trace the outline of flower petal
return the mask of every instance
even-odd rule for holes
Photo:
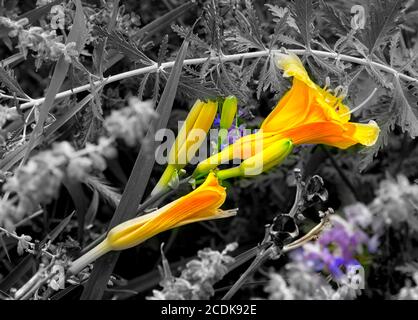
[[[208,219],[212,216],[217,219],[223,216],[217,216],[219,207],[224,203],[226,196],[225,188],[219,185],[217,178],[211,173],[203,184],[190,193],[154,212],[146,216],[129,220],[117,226],[110,231],[107,237],[107,241],[112,250],[121,250],[135,246],[154,236],[159,233],[194,220],[204,219]]]
[[[337,122],[327,121],[329,122],[319,122],[306,124],[281,133],[282,136],[291,138],[294,144],[324,144],[337,147],[343,149],[345,149],[358,143],[368,146],[372,145],[376,142],[379,132],[379,128],[373,120],[367,124],[351,123],[342,124]]]
[[[299,125],[305,121],[310,111],[310,107],[312,102],[313,96],[309,87],[304,83],[297,79],[294,79],[292,87],[284,96],[273,110],[263,122],[260,128],[266,132],[281,131],[287,128]]]

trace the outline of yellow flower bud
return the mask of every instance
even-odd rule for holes
[[[81,271],[84,267],[109,251],[118,250],[122,250],[136,246],[156,235],[167,230],[195,222],[207,220],[223,218],[232,216],[236,214],[236,210],[230,210],[224,211],[218,208],[224,203],[226,196],[225,188],[220,185],[215,175],[210,173],[203,184],[188,194],[176,200],[153,212],[127,221],[118,225],[110,230],[106,238],[98,245],[81,257],[72,263],[68,273],[75,274]]]
[[[179,131],[175,141],[169,152],[168,159],[168,164],[163,174],[150,195],[153,195],[167,188],[175,172],[185,167],[190,160],[192,159],[199,148],[205,140],[207,132],[208,132],[212,125],[217,112],[218,106],[217,102],[213,101],[204,102],[198,99],[193,106],[182,126]]]
[[[248,177],[258,175],[266,171],[283,162],[287,156],[292,152],[293,146],[291,139],[280,139],[265,148],[260,152],[249,158],[243,161],[239,166],[235,167],[229,169],[221,170],[217,173],[218,178],[222,180],[230,178],[239,176]]]
[[[238,101],[236,97],[234,96],[228,96],[224,101],[222,108],[222,111],[220,121],[220,128],[223,129],[229,129],[231,126],[235,117],[237,110]]]

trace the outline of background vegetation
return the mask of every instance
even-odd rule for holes
[[[292,209],[298,185],[304,196],[299,210],[304,219],[296,221],[303,235],[322,219],[318,212],[332,208],[346,223],[343,228],[325,233],[331,240],[322,242],[334,258],[344,250],[342,238],[347,239],[350,254],[365,268],[366,281],[365,290],[351,290],[337,281],[329,263],[317,264],[318,257],[302,257],[310,249],[261,264],[236,294],[235,298],[308,299],[418,298],[418,257],[415,248],[418,238],[417,136],[418,132],[418,4],[414,1],[386,0],[360,1],[325,0],[317,1],[192,1],[172,0],[156,1],[2,0],[0,10],[0,144],[0,176],[2,187],[0,207],[0,294],[3,299],[172,298],[221,298],[249,266],[248,255],[264,238],[265,228],[275,217]],[[177,130],[177,121],[184,119],[194,100],[234,95],[239,99],[239,124],[248,128],[257,127],[291,84],[275,66],[274,52],[283,48],[299,54],[315,82],[346,94],[345,101],[352,109],[371,95],[371,100],[352,114],[356,121],[376,120],[382,130],[375,147],[343,150],[321,146],[301,146],[283,165],[253,179],[236,179],[229,188],[225,208],[239,208],[239,214],[231,219],[190,225],[161,234],[138,247],[107,257],[76,277],[64,277],[69,263],[88,244],[113,225],[129,218],[151,190],[164,168],[153,163],[153,132],[162,126]],[[365,26],[356,24],[351,10],[355,4],[365,7]],[[280,240],[289,238],[288,224],[277,225],[277,218],[272,230],[286,234]],[[187,191],[183,186],[165,198],[165,202]],[[295,179],[294,168],[301,168],[301,179]]]

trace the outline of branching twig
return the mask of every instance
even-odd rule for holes
[[[296,191],[295,200],[291,209],[289,212],[289,216],[294,218],[299,211],[303,204],[302,201],[303,190],[301,169],[300,171],[299,167],[294,169],[294,173],[296,184]]]
[[[397,75],[404,80],[418,83],[418,80],[405,74],[401,73],[389,66],[362,58],[355,57],[334,52],[329,52],[318,50],[310,50],[311,53],[322,57],[342,60],[362,65],[370,65],[382,71],[395,75]],[[109,77],[106,83],[107,84],[131,77],[154,72],[160,69],[172,68],[175,62],[173,61],[161,63],[161,67],[156,63],[153,65],[117,74]],[[281,52],[280,50],[269,50],[242,53],[227,55],[222,55],[222,57],[214,56],[209,58],[210,60],[215,62],[220,60],[223,62],[237,61],[243,59],[251,59],[263,57],[276,53]],[[69,90],[58,93],[55,97],[55,99],[65,98],[74,94],[89,90],[92,87],[90,83]],[[36,99],[33,99],[21,105],[21,109],[25,109],[43,103],[45,99],[44,97]],[[208,57],[183,60],[185,65],[197,65],[207,62]],[[289,49],[286,51],[299,55],[304,55],[308,53],[306,49]],[[100,81],[95,81],[94,85],[100,84]]]
[[[333,211],[330,207],[323,215],[321,219],[321,222],[312,229],[304,236],[285,246],[281,249],[274,245],[274,244],[270,239],[265,242],[266,236],[263,242],[271,244],[268,248],[260,250],[251,264],[238,280],[230,289],[221,300],[227,300],[231,299],[234,294],[243,286],[248,278],[266,261],[270,259],[277,259],[283,254],[290,251],[300,247],[306,243],[312,240],[316,240],[320,234],[329,223],[329,215],[333,213]],[[268,227],[265,234],[268,235]]]

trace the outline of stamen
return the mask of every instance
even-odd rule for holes
[[[341,115],[341,116],[345,116],[349,114],[351,114],[355,112],[365,106],[373,97],[377,90],[377,88],[374,88],[374,89],[368,97],[361,103],[353,109],[348,112]]]

